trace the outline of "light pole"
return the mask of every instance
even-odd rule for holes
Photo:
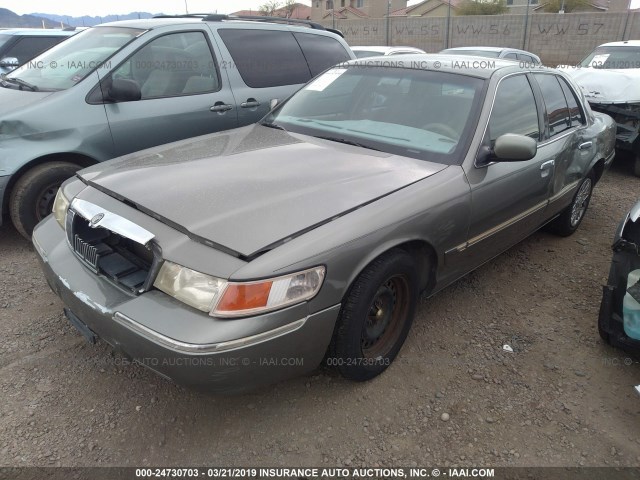
[[[526,12],[525,19],[524,31],[523,38],[523,47],[521,48],[526,49],[526,44],[527,34],[528,24],[529,10],[530,0],[527,0]]]
[[[390,14],[391,0],[387,1],[387,9],[386,30],[386,42],[387,46],[390,46]]]
[[[448,0],[447,18],[446,31],[445,48],[449,48],[450,28],[451,7],[451,1],[453,0]]]
[[[187,15],[189,14],[188,9],[188,7],[187,0],[184,1],[185,5],[185,11]]]

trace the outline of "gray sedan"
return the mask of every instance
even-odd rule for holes
[[[521,69],[511,61],[426,55],[395,61],[353,61],[328,70],[274,110],[257,125],[183,141],[133,154],[83,170],[60,188],[52,215],[38,225],[32,238],[50,285],[65,303],[67,317],[91,343],[99,337],[143,365],[178,382],[226,392],[244,390],[311,371],[324,361],[353,381],[369,380],[384,371],[397,355],[408,335],[420,292],[432,295],[545,225],[562,236],[573,234],[585,216],[592,190],[614,157],[615,124],[608,116],[592,112],[576,85],[560,71]]]

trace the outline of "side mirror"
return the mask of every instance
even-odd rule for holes
[[[497,161],[507,162],[512,161],[524,161],[534,158],[537,152],[537,142],[532,138],[523,135],[515,134],[504,134],[497,138],[493,150],[493,159]]]
[[[0,60],[0,67],[2,67],[15,68],[19,66],[19,61],[17,58],[13,57],[6,57]]]
[[[107,100],[115,102],[119,102],[136,101],[141,99],[141,89],[137,82],[133,80],[116,78],[112,80],[111,84],[107,91]]]

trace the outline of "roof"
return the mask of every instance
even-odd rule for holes
[[[353,46],[350,48],[354,51],[358,50],[359,51],[368,51],[380,53],[385,54],[392,51],[401,50],[415,50],[419,52],[423,52],[422,50],[415,47],[405,46]]]
[[[392,11],[389,16],[422,16],[440,5],[436,5],[431,9],[418,15],[412,13],[420,7],[430,2],[433,2],[433,0],[425,0],[421,2],[416,4]],[[450,4],[453,9],[458,7],[462,0],[437,0],[438,3],[446,5]]]
[[[203,24],[204,20],[200,17],[183,17],[177,16],[175,17],[169,17],[142,19],[126,20],[104,23],[97,26],[98,28],[107,26],[112,27],[121,27],[148,30],[165,26],[187,24],[191,25],[196,24]],[[271,28],[276,27],[284,29],[292,29],[308,31],[310,29],[305,23],[286,23],[249,20],[237,19],[230,18],[218,21],[208,21],[211,23],[220,25],[249,26],[260,28]],[[314,32],[320,32],[324,30],[314,30]],[[282,22],[287,21],[283,17]]]
[[[68,31],[57,29],[36,29],[23,28],[19,29],[13,29],[1,30],[0,33],[2,35],[31,36],[60,36],[65,37],[70,36],[78,32],[76,31]]]
[[[354,7],[346,6],[335,10],[331,10],[326,13],[323,18],[329,17],[333,14],[336,18],[341,19],[348,19],[347,12],[349,12],[359,17],[364,18],[369,18],[369,15],[363,11]]]
[[[426,70],[458,74],[486,79],[490,78],[495,72],[504,69],[516,71],[521,71],[519,64],[510,60],[494,58],[454,55],[432,54],[413,54],[408,57],[371,57],[349,61],[346,65],[361,65],[372,68],[372,62],[378,62],[374,66],[420,70]],[[547,67],[536,67],[537,71]],[[408,58],[412,61],[407,62]]]
[[[640,47],[640,40],[629,40],[625,41],[611,42],[600,45],[598,46],[602,47],[606,46],[609,47],[613,46],[620,47],[628,46],[633,47]]]

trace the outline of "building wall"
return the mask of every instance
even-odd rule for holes
[[[388,4],[388,0],[363,0],[363,6],[358,8],[360,10],[371,18],[384,18],[387,14]],[[330,12],[326,7],[326,0],[312,0],[312,11],[311,16],[312,20],[319,21],[323,19],[326,14]],[[407,7],[407,0],[391,0],[390,12],[402,8]],[[334,9],[337,11],[342,8],[342,0],[333,0]],[[350,6],[357,7],[357,0],[345,0],[345,6]]]
[[[521,15],[471,16],[452,16],[449,20],[449,47],[468,46],[497,46],[523,48],[539,55],[544,63],[551,66],[577,63],[596,46],[607,42],[640,38],[640,12],[615,13],[536,14],[527,16]],[[418,47],[428,52],[438,52],[446,47],[447,17],[391,17],[388,28],[391,45],[405,45]],[[352,45],[387,45],[387,19],[358,20],[336,21],[336,27],[343,32],[348,43]],[[525,36],[525,18],[528,22]],[[332,22],[322,22],[329,27]]]

